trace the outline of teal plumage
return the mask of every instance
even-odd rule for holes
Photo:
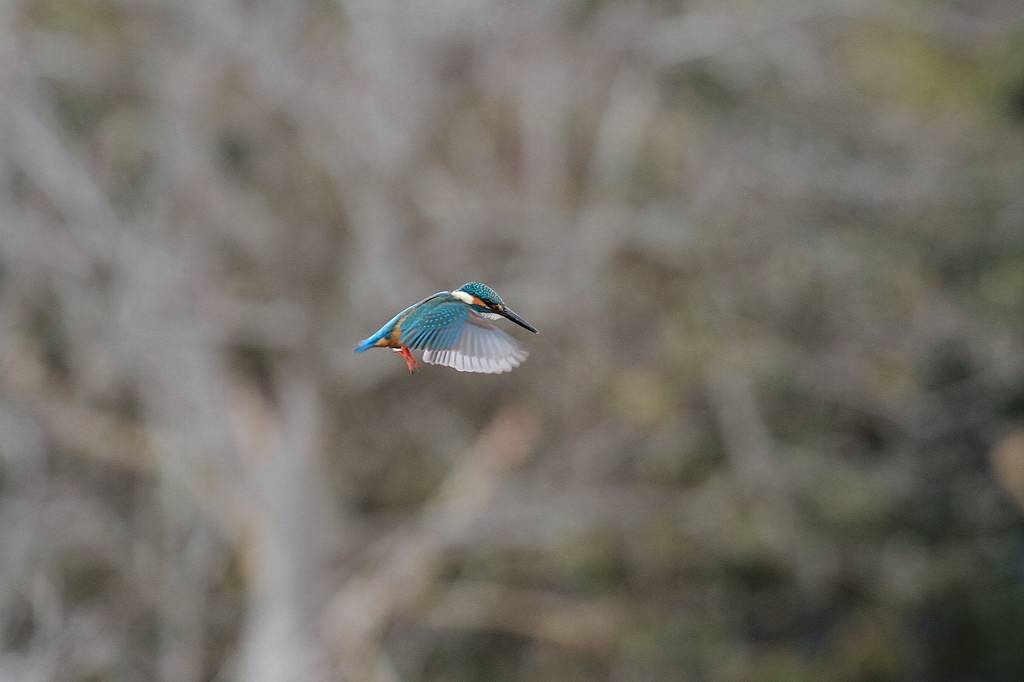
[[[488,318],[504,317],[535,333],[536,329],[512,311],[492,288],[480,282],[470,282],[451,292],[438,292],[403,310],[355,348],[358,353],[376,347],[388,347],[402,354],[411,373],[418,365],[410,351],[422,349],[424,362],[452,367],[460,371],[490,373],[507,372],[521,364],[528,354],[513,338],[489,322]]]
[[[428,299],[409,312],[402,322],[401,343],[411,349],[449,349],[457,342],[460,332],[471,312],[471,306],[445,292]]]
[[[504,304],[502,298],[489,286],[481,282],[470,282],[463,285],[459,290],[486,301],[491,301],[498,304]]]

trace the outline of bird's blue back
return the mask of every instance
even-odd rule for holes
[[[458,339],[460,331],[470,312],[470,307],[445,290],[434,294],[408,307],[397,314],[372,335],[360,343],[355,352],[362,352],[376,346],[380,340],[391,337],[397,325],[401,334],[400,342],[411,349],[424,348],[450,348]]]

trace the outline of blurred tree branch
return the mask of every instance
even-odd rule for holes
[[[500,410],[470,449],[459,458],[459,462],[446,479],[435,498],[411,524],[396,531],[374,544],[366,554],[373,567],[351,577],[331,600],[325,623],[327,634],[335,642],[336,654],[343,669],[358,670],[369,663],[362,658],[385,627],[394,619],[403,615],[429,594],[445,551],[452,538],[467,529],[495,495],[505,474],[520,463],[530,454],[539,435],[539,416],[524,406],[512,406]]]
[[[613,647],[623,626],[621,610],[607,600],[572,599],[553,593],[536,590],[519,589],[483,583],[456,582],[443,587],[436,599],[420,608],[411,615],[414,620],[430,627],[504,631],[548,641],[559,646],[606,653]]]

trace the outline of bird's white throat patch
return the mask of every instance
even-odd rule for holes
[[[463,291],[454,291],[450,294],[470,306],[473,302],[473,296]]]

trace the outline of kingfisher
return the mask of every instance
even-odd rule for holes
[[[529,355],[513,338],[489,321],[503,317],[536,334],[538,330],[507,306],[497,292],[483,282],[469,282],[453,291],[440,291],[404,309],[356,347],[355,352],[360,353],[372,348],[389,348],[400,354],[411,374],[420,366],[411,351],[422,348],[425,363],[447,366],[463,372],[494,373],[508,372],[522,363]]]

